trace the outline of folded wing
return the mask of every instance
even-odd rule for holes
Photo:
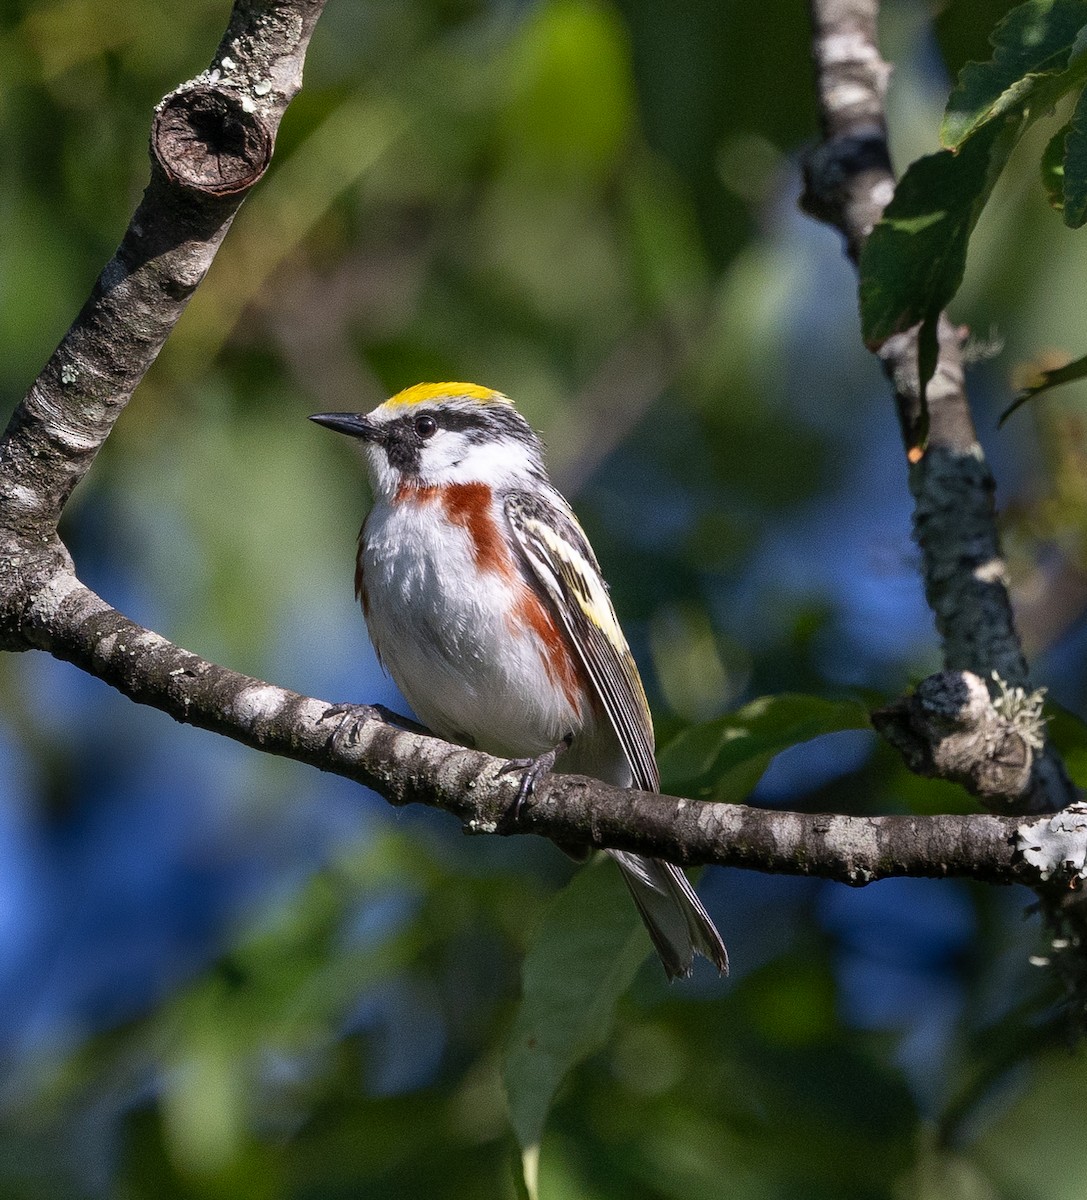
[[[558,493],[546,496],[515,491],[506,497],[504,507],[511,531],[525,563],[572,643],[629,763],[635,789],[659,792],[651,716],[638,671],[619,625],[593,552],[568,505]],[[669,977],[690,975],[694,952],[701,953],[725,973],[728,968],[727,953],[719,933],[681,870],[675,865],[623,851],[608,851],[620,868]]]

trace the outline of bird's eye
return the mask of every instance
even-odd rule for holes
[[[414,424],[415,431],[421,439],[428,439],[434,435],[439,427],[434,417],[427,415],[416,417]]]

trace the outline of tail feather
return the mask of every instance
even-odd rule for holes
[[[684,977],[691,975],[694,955],[700,953],[726,975],[728,971],[728,955],[721,936],[682,870],[670,863],[622,851],[607,850],[620,869],[669,978]]]

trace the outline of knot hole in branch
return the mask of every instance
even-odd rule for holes
[[[252,186],[266,170],[272,156],[273,138],[267,125],[255,111],[248,111],[241,96],[226,89],[197,85],[174,93],[163,101],[155,115],[151,136],[152,153],[170,181],[189,190],[215,197],[234,195]]]

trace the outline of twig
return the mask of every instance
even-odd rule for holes
[[[999,681],[1030,693],[1031,683],[1013,617],[993,504],[994,482],[976,435],[964,386],[960,331],[941,316],[936,370],[922,397],[917,367],[919,327],[890,338],[876,351],[893,390],[909,464],[909,481],[914,500],[914,536],[921,550],[925,588],[941,639],[944,664],[949,671],[970,672],[986,681],[996,696]],[[806,162],[804,209],[842,232],[850,258],[857,263],[864,243],[894,191],[894,178],[887,142],[884,100],[890,69],[877,48],[878,0],[810,0],[818,102],[824,138]],[[991,805],[1022,810],[1057,809],[1070,803],[1076,794],[1055,752],[1024,747],[1026,762],[1021,791],[985,800]]]

